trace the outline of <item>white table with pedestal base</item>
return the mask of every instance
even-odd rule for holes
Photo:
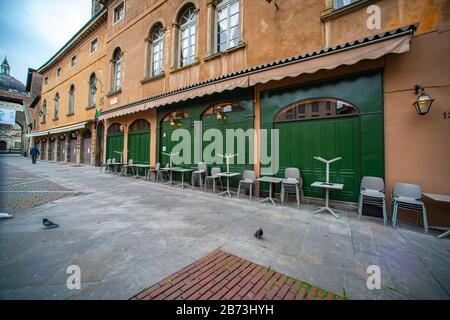
[[[187,186],[189,187],[189,185],[184,182],[184,177],[185,173],[191,172],[195,170],[196,169],[181,168],[177,168],[179,169],[174,169],[170,172],[177,172],[181,174],[181,183],[175,184],[173,185],[176,186],[181,186],[182,189],[184,189],[186,185]]]
[[[321,182],[315,182],[310,186],[312,187],[325,189],[326,191],[326,200],[325,207],[322,207],[317,210],[313,212],[313,214],[317,214],[324,211],[327,211],[332,214],[335,218],[340,219],[340,216],[339,216],[334,212],[332,208],[329,207],[329,191],[332,190],[343,190],[344,186],[344,184],[331,183]]]
[[[424,195],[433,200],[439,202],[443,202],[450,203],[450,195],[439,194],[429,193],[423,193]],[[439,239],[446,238],[444,237],[450,236],[450,229],[447,228],[447,230],[445,232],[438,236]],[[443,229],[445,230],[446,228],[441,228],[435,227],[437,229]]]
[[[269,201],[275,206],[276,206],[275,200],[272,196],[273,183],[277,184],[281,183],[284,179],[283,178],[271,177],[265,176],[267,177],[262,177],[258,179],[257,180],[257,181],[264,182],[268,182],[269,184],[269,197],[262,199],[259,201],[260,203],[264,202]]]
[[[229,179],[232,177],[239,176],[240,174],[241,173],[226,172],[224,173],[218,173],[217,176],[221,177],[225,177],[227,180],[227,186],[226,190],[218,194],[219,196],[224,195],[228,194],[227,195],[231,198],[231,195],[232,191],[230,191],[229,186]],[[237,192],[232,192],[235,193]]]

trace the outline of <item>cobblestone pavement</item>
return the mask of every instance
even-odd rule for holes
[[[34,167],[27,158],[0,156],[2,189],[21,184],[25,180],[10,181],[14,179],[29,179],[31,185],[58,189],[51,192],[45,191],[45,204],[35,206],[40,202],[29,197],[40,193],[33,191],[2,192],[9,195],[23,194],[31,204],[10,219],[0,220],[0,299],[129,299],[218,249],[262,267],[270,269],[350,299],[450,299],[450,238],[438,239],[435,231],[425,236],[422,228],[401,223],[397,229],[384,225],[380,219],[364,216],[359,221],[356,212],[344,211],[339,221],[328,214],[313,215],[316,206],[303,204],[299,210],[294,205],[274,207],[244,198],[225,198],[196,189],[171,187],[162,184],[102,173],[96,168],[46,162],[40,162]],[[81,268],[81,290],[67,289],[67,268],[74,265]],[[367,267],[377,265],[381,272],[381,290],[369,290]],[[61,226],[57,229],[47,230],[42,225],[42,218],[48,218]],[[253,235],[258,228],[264,228],[264,240],[257,240]],[[49,198],[60,193],[65,196],[57,200]]]
[[[74,193],[73,191],[49,180],[24,170],[13,164],[2,163],[2,173],[0,176],[0,211],[17,214],[23,210],[31,208],[69,196]]]

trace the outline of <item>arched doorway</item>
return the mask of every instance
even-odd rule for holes
[[[285,167],[298,167],[301,171],[305,195],[315,197],[323,197],[323,191],[310,187],[314,181],[325,181],[325,169],[324,164],[314,159],[315,155],[327,159],[339,157],[343,158],[331,166],[330,181],[344,183],[344,190],[333,194],[331,198],[344,201],[356,202],[359,194],[360,170],[360,127],[359,110],[349,102],[330,98],[316,98],[296,102],[285,107],[278,112],[273,121],[273,128],[279,130],[279,147],[280,175],[284,175]]]
[[[51,139],[50,137],[49,146],[49,160],[54,161],[55,159],[54,160],[55,154],[55,139],[53,136]]]
[[[149,164],[150,160],[150,125],[145,119],[140,119],[135,121],[129,126],[128,137],[128,159],[133,159],[134,163],[145,164]]]
[[[47,157],[47,141],[48,140],[44,139],[43,138],[40,152],[40,156],[41,160],[48,160],[46,159]]]
[[[62,135],[60,136],[59,145],[59,158],[58,160],[62,162],[65,162],[66,146],[66,140],[64,135]]]
[[[164,166],[170,162],[170,157],[164,154],[165,153],[170,154],[174,146],[179,142],[171,140],[172,134],[175,130],[180,129],[185,129],[190,131],[192,138],[193,136],[193,124],[191,116],[183,111],[175,111],[171,112],[162,118],[161,122],[160,131],[160,146],[159,155],[160,163]],[[194,145],[191,140],[191,158],[190,162],[192,162],[193,154],[193,147]],[[178,156],[182,157],[185,155],[181,154]]]
[[[7,145],[6,141],[0,141],[0,151],[6,151],[7,149]]]
[[[113,123],[108,129],[107,136],[106,159],[115,159],[117,163],[123,161],[123,157],[120,155],[123,155],[124,137],[123,130],[123,126],[118,123]]]
[[[234,172],[242,172],[247,169],[251,169],[250,157],[253,153],[248,142],[248,138],[244,138],[245,140],[234,138],[234,150],[229,151],[227,147],[231,142],[226,139],[227,135],[226,134],[227,130],[241,130],[245,133],[249,129],[253,128],[253,117],[247,117],[247,114],[252,114],[241,105],[242,104],[231,102],[225,102],[209,106],[201,115],[202,125],[202,136],[205,137],[205,133],[210,129],[218,130],[221,132],[223,139],[223,149],[220,153],[222,154],[227,153],[238,154],[238,145],[241,143],[245,143],[245,155],[240,154],[240,156],[245,157],[245,161],[241,162],[236,158],[234,158],[234,164],[230,164],[230,170]],[[225,162],[222,158],[222,162],[211,164],[215,166],[221,167],[222,171],[226,171],[227,167]],[[209,144],[209,142],[202,142],[203,149],[202,153]],[[220,159],[216,157],[216,162]],[[235,180],[239,180],[238,176]]]
[[[82,160],[84,164],[90,165],[91,163],[91,148],[92,134],[90,130],[88,130],[84,133],[83,138],[83,156]]]
[[[70,143],[70,162],[72,163],[76,163],[77,153],[77,134],[74,132],[72,132],[70,138],[71,136]]]

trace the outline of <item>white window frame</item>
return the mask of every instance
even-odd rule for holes
[[[120,51],[117,55],[120,62],[119,64],[115,58],[113,58],[113,82],[112,91],[115,92],[120,90],[121,89],[122,67],[122,62],[123,64],[122,57],[122,52]],[[119,65],[119,68],[116,66]],[[119,74],[119,77],[116,76]]]
[[[149,63],[149,76],[151,77],[155,77],[160,75],[163,74],[164,67],[163,66],[163,60],[164,38],[164,30],[161,25],[161,36],[158,40],[153,40],[153,29],[150,35],[150,48],[149,52],[150,56]],[[156,47],[159,46],[159,55],[158,59],[160,62],[160,68],[159,70],[155,70],[154,66],[155,60],[154,61],[155,51],[155,47]],[[159,72],[154,72],[157,71]]]
[[[77,65],[77,56],[76,54],[72,56],[70,61],[70,65],[72,69],[73,68]]]
[[[69,88],[68,106],[68,116],[71,116],[75,114],[75,95],[76,87],[73,85],[72,85]],[[72,89],[71,91],[72,87],[73,86],[73,92]]]
[[[89,48],[90,54],[95,54],[93,53],[97,52],[99,42],[98,41],[98,37],[93,38],[90,42],[90,46]],[[94,42],[96,42],[96,46],[94,51],[92,51],[92,46]]]
[[[236,45],[231,47],[230,44],[230,8],[234,3],[238,3],[238,23],[235,27],[240,28],[241,18],[240,20],[241,10],[239,0],[227,0],[215,7],[214,18],[214,47],[213,52],[215,53],[224,52],[239,45],[240,35],[240,30],[238,30],[238,36]],[[219,22],[218,17],[218,12],[226,8],[227,12],[227,34],[226,49],[222,51],[219,48],[218,26]]]
[[[333,9],[334,10],[338,10],[346,7],[350,5],[360,1],[360,0],[333,0],[333,5],[332,3]],[[348,1],[348,3],[347,4],[343,4],[340,6],[337,5],[337,2],[339,1],[343,1],[341,2]]]
[[[57,95],[55,95],[54,100],[54,115],[53,119],[55,120],[59,119],[59,103],[60,97],[59,99],[59,94]]]
[[[44,85],[47,86],[49,81],[49,77],[47,75],[44,79]]]
[[[117,4],[114,8],[112,12],[113,12],[113,17],[112,22],[113,20],[113,26],[123,20],[124,20],[125,16],[125,1],[121,1],[121,2]],[[123,13],[120,19],[116,20],[116,9],[122,5],[123,7]]]
[[[97,77],[95,73],[92,73],[89,79],[88,90],[88,108],[91,108],[96,106],[96,93],[97,92],[93,93],[92,89],[92,80],[94,80],[94,85],[96,88],[97,81]]]
[[[196,28],[197,20],[197,14],[195,14],[194,19],[184,24],[179,26],[178,35],[178,63],[177,63],[179,68],[187,66],[193,64],[195,61],[196,52],[197,48],[197,32]],[[184,30],[188,30],[188,58],[187,58],[185,63],[183,65],[183,60],[186,60],[182,59],[182,34]],[[194,48],[193,50],[194,52],[191,51],[192,46],[191,39],[192,35],[190,30],[192,26],[194,26],[195,32]]]

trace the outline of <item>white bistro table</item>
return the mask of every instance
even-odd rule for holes
[[[331,183],[321,182],[315,182],[310,186],[312,187],[325,189],[326,191],[326,200],[325,207],[322,207],[312,213],[315,214],[325,211],[327,211],[332,214],[335,218],[340,219],[340,218],[329,206],[329,191],[332,190],[343,190],[344,186],[344,184]]]
[[[437,194],[431,193],[423,193],[423,195],[435,201],[441,202],[445,202],[450,203],[450,195]],[[447,229],[447,231],[440,235],[437,237],[441,239],[450,235],[450,229]]]
[[[230,198],[231,196],[231,192],[229,188],[229,179],[232,177],[239,176],[240,174],[241,173],[225,172],[223,173],[218,173],[217,176],[221,177],[225,177],[227,180],[227,186],[226,190],[218,194],[219,196],[227,194]],[[234,191],[233,193],[235,193]]]
[[[135,173],[135,177],[136,179],[139,178],[139,169],[144,169],[144,180],[148,180],[148,171],[155,166],[144,164],[135,164],[134,166],[136,170]]]
[[[179,167],[167,167],[165,168],[161,168],[160,171],[164,171],[169,172],[169,181],[164,184],[168,184],[168,185],[172,186],[173,181],[172,176],[173,171],[180,169],[182,168]]]
[[[184,181],[184,176],[186,172],[191,172],[197,169],[181,168],[176,168],[178,169],[174,169],[171,171],[181,173],[181,183],[173,185],[176,186],[181,186],[182,189],[184,189],[185,185],[186,185]],[[189,186],[188,184],[187,186]]]
[[[260,203],[268,201],[272,202],[273,205],[276,206],[275,201],[277,199],[272,198],[272,192],[273,184],[278,184],[280,183],[285,179],[281,178],[265,176],[258,179],[257,180],[257,181],[264,182],[268,182],[269,184],[269,197],[262,199],[259,201]]]

